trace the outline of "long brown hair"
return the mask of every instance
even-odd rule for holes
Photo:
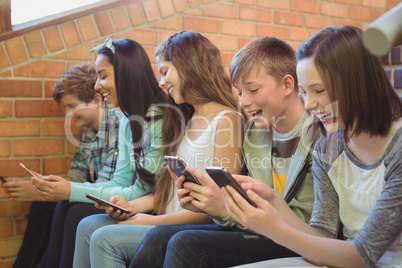
[[[393,120],[401,117],[402,113],[402,103],[387,77],[378,57],[374,56],[363,46],[362,37],[363,30],[353,26],[343,26],[341,27],[326,27],[308,39],[299,49],[297,53],[297,61],[310,57],[313,57],[314,62],[319,74],[322,78],[330,98],[332,102],[338,101],[338,107],[339,113],[345,125],[345,138],[346,140],[348,131],[353,129],[353,135],[358,135],[364,132],[374,135],[379,135],[384,136],[389,132]]]
[[[239,106],[232,89],[231,82],[225,70],[220,54],[219,50],[214,44],[201,34],[194,32],[181,32],[173,35],[159,45],[155,53],[155,56],[171,62],[177,70],[179,75],[183,98],[185,103],[177,106],[170,97],[170,104],[180,109],[185,122],[181,120],[176,110],[172,109],[165,109],[163,120],[164,120],[162,133],[163,137],[163,144],[169,144],[164,148],[165,155],[175,155],[184,131],[183,127],[191,118],[194,112],[193,104],[205,104],[209,102],[217,102],[238,111]],[[155,185],[155,197],[154,202],[156,213],[161,214],[165,213],[166,207],[172,197],[172,193],[174,185],[171,177],[165,167]]]

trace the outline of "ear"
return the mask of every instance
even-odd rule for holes
[[[93,96],[93,101],[97,104],[101,103],[103,102],[103,98],[101,94],[99,93],[95,93],[94,98]]]
[[[287,96],[293,93],[294,91],[294,77],[288,74],[283,77],[283,84],[285,95]]]

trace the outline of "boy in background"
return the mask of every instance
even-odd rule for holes
[[[109,180],[113,175],[118,157],[118,133],[120,118],[124,115],[116,109],[110,109],[104,101],[104,96],[94,88],[97,78],[96,70],[88,64],[71,67],[53,87],[53,98],[58,104],[62,104],[65,108],[66,119],[65,124],[73,124],[83,128],[81,141],[79,142],[77,151],[72,160],[71,167],[67,174],[65,179],[72,182],[89,182],[94,183]],[[53,213],[58,201],[48,202],[34,188],[30,181],[18,178],[13,178],[8,182],[2,185],[14,200],[32,202],[28,223],[23,242],[13,267],[17,268],[34,267],[40,262],[48,243]]]

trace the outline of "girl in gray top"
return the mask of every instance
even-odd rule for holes
[[[281,197],[269,187],[246,177],[235,176],[257,207],[253,207],[232,188],[225,188],[226,203],[230,211],[231,216],[245,226],[298,253],[313,264],[335,267],[402,267],[402,154],[401,150],[402,140],[402,104],[387,78],[378,58],[374,57],[362,45],[362,30],[352,26],[328,27],[320,31],[305,42],[299,49],[297,56],[298,63],[297,72],[300,87],[304,96],[306,109],[312,111],[322,124],[323,135],[316,145],[314,155],[313,170],[315,194],[315,202],[312,217],[309,225],[299,219],[287,206]],[[336,240],[338,227],[342,222],[344,240]],[[262,264],[268,268],[269,261]],[[278,267],[277,259],[274,267]]]

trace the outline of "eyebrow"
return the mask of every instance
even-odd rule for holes
[[[97,72],[98,74],[106,70],[104,69],[102,69]]]

